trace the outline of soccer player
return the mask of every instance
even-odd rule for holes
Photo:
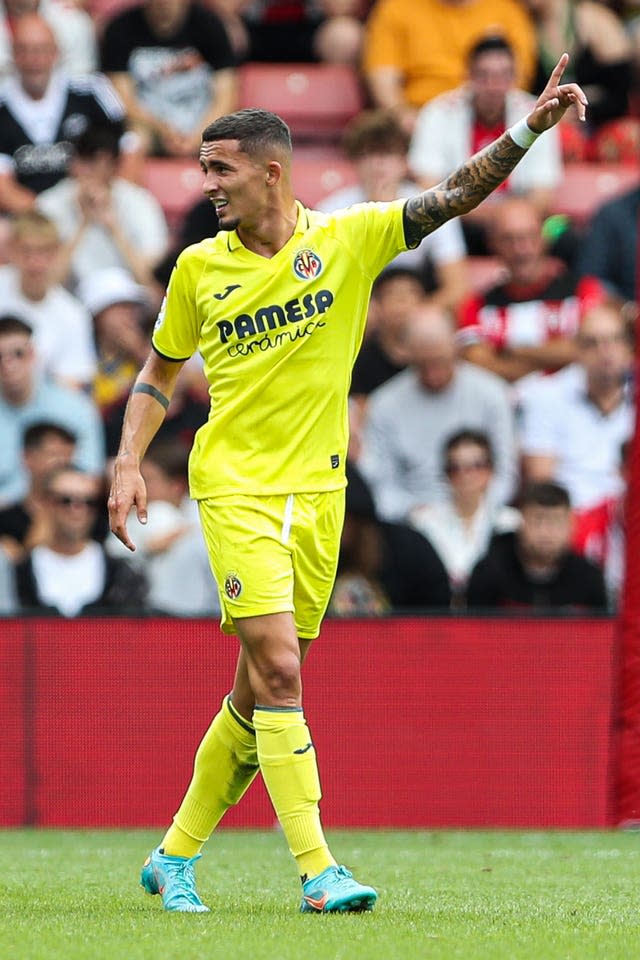
[[[186,249],[179,258],[153,333],[153,349],[134,385],[126,411],[109,504],[111,529],[131,550],[136,549],[125,524],[133,505],[140,523],[146,521],[146,493],[139,462],[162,421],[183,363],[198,349],[202,354],[211,397],[211,416],[196,436],[190,459],[190,493],[196,500],[223,606],[222,630],[238,635],[240,648],[234,684],[197,750],[192,781],[166,835],[143,866],[141,883],[149,893],[161,895],[166,911],[206,912],[195,888],[194,866],[202,847],[230,805],[239,801],[259,769],[302,880],[302,913],[371,910],[378,895],[333,859],[322,830],[318,806],[321,794],[314,748],[301,705],[301,664],[320,627],[334,581],[343,516],[347,435],[347,400],[351,370],[362,339],[372,281],[385,264],[451,218],[471,210],[507,177],[537,136],[555,124],[573,103],[584,120],[587,100],[579,86],[560,82],[569,57],[563,55],[531,113],[438,185],[406,201],[358,205],[329,215],[308,210],[295,200],[291,184],[291,143],[288,129],[278,116],[262,110],[244,110],[218,119],[204,129],[200,155],[205,191],[221,221],[218,235]]]

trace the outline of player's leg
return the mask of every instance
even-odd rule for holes
[[[184,912],[202,912],[205,908],[196,892],[193,868],[203,846],[229,807],[241,799],[258,771],[255,731],[250,721],[243,716],[253,706],[245,654],[240,651],[232,695],[224,698],[220,710],[212,722],[197,750],[192,778],[185,796],[160,846],[152,852],[142,870],[141,883],[148,893],[161,893],[165,910]],[[238,699],[242,709],[235,708],[234,696]]]
[[[332,493],[296,496],[296,516],[298,521],[293,555],[295,576],[294,600],[296,628],[302,643],[308,643],[319,634],[320,626],[330,599],[336,572],[344,511],[344,491],[340,490]],[[330,866],[315,877],[311,872],[303,885],[301,911],[306,912],[329,912],[337,910],[359,911],[371,909],[378,896],[373,888],[359,884],[344,866]]]
[[[301,648],[306,652],[311,640],[299,641],[293,617],[290,612],[237,620],[236,627],[247,656],[249,679],[256,701],[253,717],[261,773],[290,850],[296,861],[303,885],[302,912],[357,911],[371,909],[377,896],[373,889],[359,884],[344,867],[338,867],[328,847],[321,824],[319,806],[321,794],[315,750],[302,709]]]

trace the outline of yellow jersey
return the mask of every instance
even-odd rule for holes
[[[165,358],[184,361],[198,349],[203,358],[211,402],[209,418],[196,434],[189,463],[191,497],[200,499],[237,493],[265,495],[328,491],[344,487],[348,433],[348,397],[352,368],[362,342],[372,282],[381,269],[406,247],[402,213],[405,200],[388,203],[364,203],[328,215],[299,206],[293,237],[270,259],[246,249],[235,231],[220,233],[184,250],[178,259],[152,337],[154,349]]]

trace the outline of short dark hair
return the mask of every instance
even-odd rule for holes
[[[37,449],[46,439],[52,435],[70,444],[74,444],[78,441],[75,434],[61,425],[48,421],[37,421],[25,429],[23,436],[23,447],[24,451]]]
[[[413,281],[419,285],[424,293],[426,290],[424,281],[420,272],[409,267],[390,267],[382,271],[375,279],[372,288],[372,293],[375,297],[387,284],[399,279],[405,279]]]
[[[443,449],[445,463],[451,451],[458,446],[467,443],[480,447],[485,452],[488,463],[492,468],[494,465],[494,454],[492,445],[488,434],[483,431],[465,428],[455,432],[446,439]]]
[[[202,143],[223,140],[238,140],[241,150],[250,155],[261,153],[275,146],[281,148],[290,153],[292,148],[290,129],[278,114],[259,108],[246,108],[219,118],[208,125],[202,133]]]
[[[571,503],[569,494],[565,487],[551,481],[537,481],[526,484],[521,493],[519,500],[519,505],[522,510],[527,506],[556,507],[562,507],[570,510]]]
[[[92,474],[74,464],[65,464],[54,467],[44,478],[44,491],[47,496],[51,495],[52,488],[59,476],[67,474],[77,475],[90,477],[99,482],[101,478],[98,475]]]
[[[188,452],[180,442],[160,438],[153,441],[149,446],[145,455],[145,460],[158,466],[170,480],[186,480],[188,475]]]
[[[349,158],[353,160],[374,152],[406,154],[409,147],[410,138],[400,125],[397,119],[390,111],[382,110],[365,110],[360,113],[346,128],[343,138],[343,145]]]
[[[114,159],[118,158],[120,151],[120,134],[115,128],[103,124],[88,126],[73,142],[73,151],[75,155],[84,159],[91,159],[100,153],[107,153]]]
[[[487,53],[498,52],[505,53],[515,60],[513,48],[507,40],[502,35],[492,35],[484,37],[471,47],[467,56],[467,63],[470,68],[478,58]]]
[[[4,314],[0,316],[0,336],[10,334],[25,334],[31,338],[33,332],[32,327],[23,319],[13,314]]]

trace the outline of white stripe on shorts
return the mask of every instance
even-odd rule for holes
[[[281,543],[287,544],[290,536],[294,501],[294,494],[289,494],[286,500],[281,535]]]

